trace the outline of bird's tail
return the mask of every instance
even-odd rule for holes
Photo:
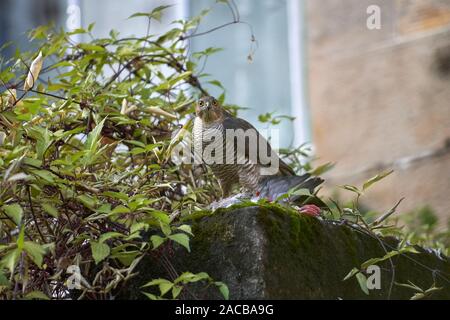
[[[314,193],[314,189],[321,184],[324,180],[319,177],[312,177],[307,173],[300,176],[271,176],[266,178],[262,183],[262,187],[260,191],[260,195],[267,198],[274,199],[282,195],[287,193],[294,188],[297,189],[308,189],[311,194]]]
[[[312,195],[313,192],[314,193],[315,188],[317,187],[325,181],[322,178],[318,177],[313,177],[312,178],[310,174],[305,174],[301,176],[297,176],[289,177],[291,181],[292,185],[290,188],[291,189],[295,187],[297,189],[308,189]],[[297,178],[299,179],[294,179]]]

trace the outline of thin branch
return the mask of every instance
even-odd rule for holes
[[[213,28],[203,32],[192,34],[186,36],[182,36],[181,35],[180,40],[184,40],[200,36],[208,34],[218,30],[226,27],[230,25],[243,23],[244,22],[236,21],[232,21]]]
[[[236,15],[234,9],[228,0],[227,2],[226,0],[226,5],[228,6],[233,17],[233,20],[234,22],[239,21],[239,20]]]
[[[33,206],[30,189],[30,186],[27,186],[27,192],[30,209],[34,223],[39,234],[44,244],[45,242],[46,244],[45,238],[39,226],[39,224],[37,220]]]
[[[30,73],[32,75],[33,83],[31,88],[29,89],[33,89],[35,83],[34,76],[31,71],[30,67],[20,58],[20,61],[26,66],[28,71],[27,74]],[[13,107],[17,105],[17,103],[23,99],[29,90],[21,90],[24,91],[22,95],[18,98],[14,100],[16,101],[13,103]],[[26,74],[24,82],[25,81],[26,81],[27,76]],[[20,90],[17,88],[16,88],[16,89]]]
[[[234,8],[237,16],[237,19],[235,20],[240,21],[240,13],[236,4],[234,0],[229,0]]]
[[[3,80],[4,79],[0,78],[0,81],[2,84],[6,89],[9,93],[11,97],[12,96],[14,99],[15,100],[16,100],[16,96],[15,98],[11,90],[6,84]]]
[[[393,208],[392,208],[385,214],[381,216],[374,221],[372,222],[371,226],[376,226],[383,222],[384,221],[388,218],[394,213],[395,213],[397,208],[405,198],[403,196],[396,204]]]
[[[148,17],[148,21],[147,26],[146,34],[145,38],[147,39],[149,36],[150,29],[151,25],[151,19],[152,18]],[[146,46],[146,42],[144,42],[144,44],[141,50],[141,55],[143,54]]]
[[[23,251],[21,254],[20,258],[19,267],[19,274],[22,281],[22,285],[23,285],[24,267],[25,252]],[[19,287],[19,282],[17,279],[15,282],[13,294],[13,300],[15,300],[17,299],[17,295],[19,290],[18,285]]]

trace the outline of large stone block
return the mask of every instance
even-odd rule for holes
[[[337,61],[312,61],[310,68],[311,109],[313,124],[313,137],[317,150],[317,155],[327,161],[339,162],[333,173],[339,174],[343,172],[351,173],[383,163],[389,163],[403,157],[409,157],[444,146],[445,142],[450,136],[450,112],[448,112],[448,101],[450,101],[450,90],[448,79],[441,78],[433,69],[435,52],[445,44],[449,46],[448,36],[441,35],[415,42],[411,42],[395,48],[385,49]]]
[[[450,221],[450,203],[448,193],[450,189],[450,180],[448,172],[450,172],[450,152],[443,155],[429,158],[425,158],[408,164],[397,164],[391,167],[395,171],[392,175],[373,185],[370,189],[361,199],[361,203],[368,208],[373,208],[378,211],[387,212],[399,199],[404,198],[398,209],[398,215],[407,215],[412,211],[427,206],[431,206],[434,212],[437,213],[443,226]],[[374,169],[352,177],[342,177],[326,181],[328,188],[334,196],[339,195],[340,201],[346,201],[354,198],[354,194],[342,189],[332,188],[337,185],[350,184],[360,186],[364,182],[381,171],[374,168]]]
[[[342,280],[350,270],[371,258],[380,257],[386,253],[379,241],[361,231],[342,225],[286,211],[277,207],[249,207],[244,208],[218,211],[214,214],[190,219],[185,223],[191,223],[195,234],[191,244],[192,252],[188,253],[182,248],[175,246],[169,261],[176,271],[206,272],[216,280],[222,281],[228,285],[231,299],[387,299],[392,282],[405,283],[409,280],[424,288],[429,288],[434,282],[443,289],[435,293],[431,298],[450,298],[450,290],[449,283],[442,280],[440,273],[450,276],[450,264],[449,259],[418,248],[419,254],[400,255],[393,258],[395,269],[394,278],[389,262],[381,263],[381,289],[369,291],[369,295],[364,294],[355,279]],[[140,285],[150,280],[148,275],[170,278],[161,266],[160,259],[150,258],[141,262],[139,277],[133,279],[121,298],[142,298]],[[217,289],[195,286],[186,291],[183,298],[190,299],[221,299]],[[390,297],[394,299],[408,299],[415,293],[410,290],[393,284]],[[393,239],[382,239],[385,247],[395,246],[397,241]]]
[[[396,28],[395,23],[395,1],[389,0],[325,0],[321,1],[307,0],[307,20],[308,32],[307,37],[310,59],[325,59],[326,61],[343,56],[350,56],[377,46],[387,41],[391,41]],[[367,8],[372,5],[379,6],[381,13],[381,20],[382,28],[378,30],[369,30],[367,27],[367,20],[369,16],[367,13]]]
[[[450,2],[443,0],[420,1],[384,0],[351,0],[343,1],[331,0],[317,1],[311,0],[307,2],[308,28],[308,83],[314,143],[317,157],[323,162],[332,162],[338,165],[325,176],[329,187],[341,184],[360,184],[372,175],[384,170],[395,169],[398,174],[395,183],[388,182],[369,195],[368,204],[377,204],[376,208],[392,206],[401,196],[407,198],[401,208],[407,210],[426,204],[431,206],[438,213],[442,226],[450,219],[448,188],[450,164],[446,155],[432,156],[411,165],[403,165],[411,159],[440,152],[448,143],[450,135],[450,113],[448,109],[450,98]],[[381,30],[370,30],[366,28],[367,10],[368,5],[378,5],[381,10]]]

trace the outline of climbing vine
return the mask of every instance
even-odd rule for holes
[[[135,273],[136,267],[144,256],[152,255],[165,256],[172,245],[180,245],[189,251],[189,241],[192,234],[189,225],[172,223],[176,217],[197,210],[218,197],[216,181],[201,167],[174,164],[169,154],[178,130],[189,125],[195,98],[207,92],[201,85],[197,64],[215,50],[205,50],[189,57],[187,39],[193,35],[204,13],[187,21],[175,21],[174,27],[164,34],[141,37],[122,37],[113,29],[107,38],[96,38],[92,35],[93,25],[70,32],[59,31],[47,26],[39,27],[28,34],[36,50],[17,53],[11,60],[1,60],[0,149],[0,297],[8,299],[37,298],[61,298],[112,299]],[[173,270],[166,265],[172,278],[152,280],[151,274],[143,291],[155,285],[160,288],[159,294],[146,293],[151,298],[166,297],[177,298],[189,283],[198,281],[215,285],[224,297],[228,297],[226,285],[212,279],[205,273],[193,274],[185,270]],[[134,14],[131,19],[161,20],[164,6],[147,13]],[[87,42],[74,43],[70,37],[76,34],[83,35]],[[74,282],[76,289],[67,290]],[[220,82],[214,80],[213,85],[221,86]],[[149,239],[142,237],[146,233],[150,233]]]

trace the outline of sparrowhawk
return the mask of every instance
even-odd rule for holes
[[[292,168],[279,158],[265,138],[248,122],[240,118],[235,117],[225,110],[215,98],[210,96],[204,96],[197,101],[193,132],[194,149],[197,157],[200,157],[203,162],[211,168],[221,187],[223,198],[228,197],[234,185],[238,185],[251,194],[275,200],[275,198],[287,192],[294,187],[309,189],[312,194],[315,187],[323,182],[322,178],[312,177],[307,173],[297,177]]]

